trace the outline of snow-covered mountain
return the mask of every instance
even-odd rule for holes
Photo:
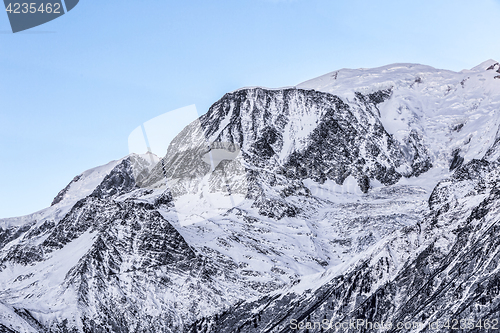
[[[497,252],[496,225],[498,165],[500,154],[500,65],[492,59],[472,69],[454,72],[413,64],[396,64],[374,69],[340,70],[287,89],[243,88],[222,96],[203,117],[189,125],[172,141],[165,158],[134,154],[81,174],[56,196],[50,208],[24,217],[0,220],[0,332],[292,332],[292,323],[361,320],[376,322],[421,322],[425,326],[409,328],[405,331],[431,331],[430,325],[436,321],[470,320],[494,320],[498,315]],[[324,327],[308,327],[309,332],[325,331]]]

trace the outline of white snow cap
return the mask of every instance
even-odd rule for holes
[[[499,63],[498,62],[498,61],[491,59],[489,59],[476,66],[471,69],[471,71],[482,71],[486,70],[492,66]]]

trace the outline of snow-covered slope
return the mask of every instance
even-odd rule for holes
[[[433,166],[441,168],[448,168],[455,154],[463,158],[465,162],[482,157],[495,141],[500,123],[498,109],[500,105],[499,84],[499,64],[493,60],[488,60],[470,70],[464,70],[458,73],[415,64],[396,64],[373,69],[343,70],[336,71],[298,85],[297,88],[310,89],[326,92],[338,96],[348,103],[356,99],[356,91],[366,95],[389,90],[392,97],[378,105],[380,119],[386,131],[391,134],[400,144],[405,145],[412,132],[416,133],[430,150]]]
[[[356,318],[362,313],[375,321],[374,306],[383,319],[404,318],[408,300],[399,289],[415,294],[415,286],[422,283],[437,284],[429,279],[449,254],[459,232],[463,238],[454,257],[469,260],[465,252],[482,227],[464,233],[470,221],[466,219],[486,197],[495,205],[496,161],[500,155],[499,131],[500,66],[492,60],[470,70],[457,73],[414,64],[397,64],[374,69],[340,70],[293,87],[280,89],[245,88],[226,94],[202,117],[185,128],[171,143],[166,156],[161,159],[135,155],[83,173],[58,194],[50,208],[26,217],[0,220],[0,305],[6,314],[0,317],[0,329],[17,331],[82,332],[247,332],[287,332],[286,320],[311,317]],[[372,304],[377,301],[396,304],[391,309]],[[490,273],[479,273],[473,277],[488,280]],[[462,304],[448,296],[451,307]],[[381,299],[377,294],[381,292],[392,295]],[[422,271],[420,281],[411,275]],[[429,307],[424,314],[436,316]],[[489,214],[494,224],[495,209]],[[223,200],[233,205],[217,205]]]
[[[75,204],[79,200],[89,195],[100,184],[103,179],[121,160],[119,161],[112,161],[105,165],[90,169],[77,176],[62,190],[58,194],[54,199],[50,207],[35,213],[20,217],[8,218],[0,219],[0,228],[4,229],[15,226],[24,225],[31,222],[45,219],[46,217],[51,216],[60,217],[65,215],[71,206]]]
[[[300,327],[311,332],[335,331],[350,332],[444,332],[461,331],[486,332],[498,327],[500,296],[499,280],[500,244],[498,239],[500,199],[498,189],[499,163],[482,160],[474,160],[456,169],[451,177],[440,182],[429,199],[430,210],[424,219],[413,226],[400,229],[379,243],[344,272],[328,270],[323,273],[308,277],[304,281],[284,292],[271,294],[258,300],[242,303],[220,316],[201,319],[191,327],[197,332],[291,332]]]

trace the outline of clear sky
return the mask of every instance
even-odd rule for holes
[[[500,60],[500,0],[422,0],[418,1],[366,0],[191,0],[181,1],[159,0],[82,0],[71,12],[51,22],[24,32],[11,34],[6,12],[0,15],[0,172],[0,217],[24,215],[48,206],[54,197],[73,177],[88,169],[128,155],[128,134],[146,121],[171,110],[196,103],[198,113],[203,113],[225,93],[244,86],[260,86],[273,87],[290,86],[340,68],[375,67],[398,62],[414,62],[457,71],[474,66],[490,58]]]

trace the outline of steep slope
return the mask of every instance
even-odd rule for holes
[[[0,250],[2,250],[6,244],[10,243],[22,236],[31,229],[38,229],[41,233],[45,229],[52,227],[65,216],[77,201],[91,194],[102,181],[121,160],[119,161],[112,161],[105,165],[88,170],[74,178],[54,199],[51,206],[38,212],[25,216],[13,218],[0,219]]]
[[[143,182],[144,187],[159,187],[164,178],[177,180],[171,187],[174,196],[181,202],[184,195],[201,195],[203,186],[208,182],[211,192],[224,191],[224,187],[217,180],[224,179],[217,171],[231,179],[233,192],[242,193],[249,199],[254,199],[253,206],[258,208],[261,215],[275,218],[292,217],[303,209],[282,198],[307,192],[302,181],[308,179],[321,184],[329,180],[341,186],[347,178],[354,178],[362,192],[366,193],[371,187],[381,183],[385,185],[395,184],[401,177],[419,176],[432,166],[427,149],[416,134],[404,148],[386,132],[377,114],[377,104],[390,97],[390,90],[377,93],[377,97],[357,94],[354,103],[347,104],[335,96],[317,91],[296,89],[270,90],[259,88],[249,88],[227,94],[210,108],[208,113],[184,129],[172,142],[165,158],[153,170],[150,177]],[[228,143],[241,147],[241,156],[232,162],[220,165],[213,173],[202,157],[210,152],[210,145]]]
[[[500,175],[498,162],[490,162],[483,160],[473,160],[456,170],[451,178],[440,182],[429,199],[431,211],[423,221],[414,226],[402,229],[388,239],[377,245],[373,251],[346,272],[328,280],[329,272],[291,288],[288,292],[269,296],[253,302],[240,304],[234,309],[216,317],[202,320],[192,326],[193,332],[292,332],[299,327],[314,332],[322,332],[329,329],[346,332],[405,332],[460,331],[485,332],[484,324],[497,328],[500,298],[499,277],[500,243],[497,236],[500,226],[500,192],[497,185]],[[379,327],[372,328],[375,322]]]

